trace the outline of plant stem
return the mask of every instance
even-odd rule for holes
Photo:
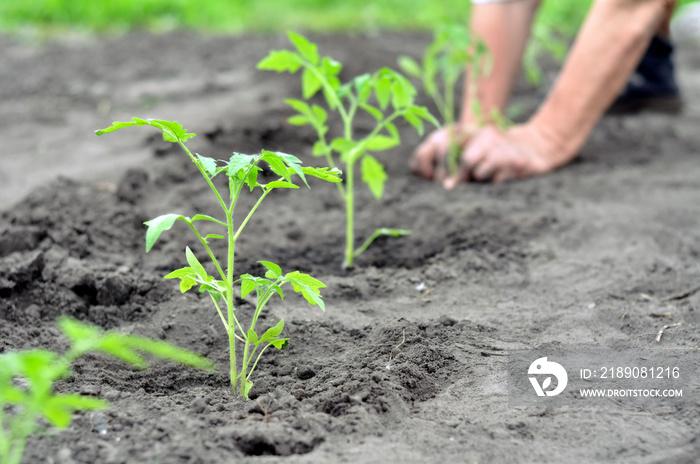
[[[226,210],[226,216],[228,232],[228,256],[226,282],[226,302],[228,314],[228,330],[230,357],[230,376],[232,392],[236,397],[237,376],[235,331],[234,322],[236,319],[234,314],[233,293],[235,241],[233,217],[236,196],[232,202],[231,207]]]
[[[346,166],[346,193],[345,197],[346,207],[346,243],[345,258],[343,266],[346,269],[352,266],[354,258],[354,175],[354,160],[348,160]]]
[[[261,357],[264,352],[271,344],[272,343],[268,343],[260,352],[257,357],[256,360],[250,370],[248,374],[247,380],[248,379],[249,379],[257,365]],[[252,354],[251,352],[251,358],[255,353],[254,351]]]
[[[234,243],[252,216],[264,199],[272,190],[266,190],[265,191],[258,200],[241,224],[233,237]]]
[[[206,250],[210,258],[216,267],[221,277],[224,282],[226,279],[226,275],[220,266],[218,261],[209,246],[205,238],[203,238],[192,222],[188,222],[188,223],[202,244]]]

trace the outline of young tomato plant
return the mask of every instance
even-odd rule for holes
[[[317,305],[325,311],[319,289],[326,286],[320,281],[306,274],[295,271],[284,274],[278,265],[267,261],[259,261],[267,270],[264,277],[256,277],[246,274],[234,279],[234,254],[237,240],[249,221],[264,199],[275,189],[299,189],[292,181],[293,176],[298,176],[308,188],[306,175],[337,183],[341,181],[339,169],[303,167],[300,160],[293,155],[264,151],[257,155],[247,155],[236,153],[227,161],[220,161],[192,153],[183,143],[196,135],[186,131],[179,123],[165,120],[134,118],[127,122],[115,122],[108,128],[97,131],[97,136],[127,127],[149,125],[162,130],[164,140],[179,144],[199,170],[215,196],[222,210],[223,220],[199,213],[191,218],[180,214],[165,214],[147,222],[146,251],[150,251],[158,238],[164,231],[171,229],[176,221],[181,220],[190,227],[208,255],[216,270],[215,276],[210,276],[202,264],[189,247],[185,248],[186,259],[189,266],[178,269],[165,276],[166,279],[180,279],[180,289],[182,294],[199,284],[199,291],[208,293],[220,317],[229,339],[230,361],[230,380],[233,393],[248,398],[248,393],[253,384],[250,378],[264,351],[270,346],[280,349],[286,345],[289,339],[279,337],[285,324],[283,320],[263,333],[256,332],[256,325],[261,312],[274,294],[284,298],[282,287],[287,282],[312,305]],[[244,329],[237,316],[234,304],[234,287],[240,283],[242,298],[255,291],[257,298],[256,308],[248,328]],[[237,227],[234,222],[234,209],[242,191],[247,187],[251,192],[257,188],[262,192],[257,202]],[[229,248],[224,264],[214,255],[209,242],[217,239],[225,240]],[[202,220],[221,226],[225,235],[213,234],[202,236],[196,224]],[[280,178],[266,184],[258,182],[261,161],[267,163],[271,171]],[[226,175],[230,194],[222,195],[214,184],[214,178],[220,174]],[[243,344],[243,354],[239,364],[237,358],[237,340]],[[224,312],[219,304],[224,301]]]
[[[355,167],[359,162],[362,178],[376,199],[382,198],[387,177],[384,167],[371,153],[386,150],[400,145],[399,132],[394,122],[401,117],[422,134],[424,120],[437,125],[437,121],[426,108],[414,104],[415,89],[404,76],[388,68],[384,68],[373,74],[363,74],[343,84],[338,77],[343,65],[329,57],[321,57],[318,52],[318,46],[302,36],[289,31],[288,36],[296,50],[271,51],[268,56],[258,63],[258,69],[295,73],[302,69],[302,96],[307,101],[321,91],[328,109],[337,112],[342,121],[343,131],[341,136],[328,140],[327,110],[318,105],[295,99],[285,100],[298,114],[290,118],[289,122],[294,125],[311,125],[316,131],[318,139],[313,148],[313,156],[324,156],[330,168],[335,168],[334,153],[338,156],[345,173],[345,185],[338,184],[338,190],[346,205],[346,237],[344,267],[352,266],[354,258],[364,251],[378,237],[384,235],[394,236],[407,235],[409,231],[401,229],[379,228],[355,249],[354,226],[354,201]],[[377,121],[375,127],[365,136],[356,135],[353,126],[353,121],[358,111],[365,111]]]
[[[398,64],[405,73],[420,80],[426,93],[433,101],[439,112],[445,127],[450,128],[456,127],[455,106],[455,92],[457,83],[466,69],[468,81],[466,87],[474,121],[476,127],[486,125],[487,119],[483,114],[477,93],[478,80],[489,73],[491,65],[489,52],[484,42],[472,36],[468,28],[460,25],[446,25],[436,30],[433,41],[426,49],[421,64],[406,56],[399,57]],[[449,172],[454,173],[458,170],[461,144],[468,138],[470,131],[458,133],[453,130],[449,133],[452,137],[446,159]],[[492,111],[489,117],[500,126],[505,120],[498,111]]]
[[[55,382],[70,376],[72,363],[78,358],[89,352],[100,352],[110,355],[142,369],[147,367],[147,362],[140,352],[200,369],[213,370],[213,364],[205,358],[162,341],[154,340],[143,337],[112,332],[103,333],[98,327],[85,324],[69,318],[61,318],[58,325],[72,344],[69,351],[61,355],[52,351],[37,349],[15,352],[8,352],[0,355],[0,462],[4,464],[20,464],[28,437],[40,428],[37,422],[42,418],[57,428],[64,428],[70,425],[74,412],[101,409],[108,406],[107,402],[96,398],[69,393],[58,394],[53,392]]]

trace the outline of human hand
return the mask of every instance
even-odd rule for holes
[[[469,130],[455,125],[440,128],[429,135],[427,139],[417,148],[410,162],[410,167],[413,172],[427,179],[434,180],[440,182],[444,181],[448,175],[446,158],[450,150],[452,144],[457,144],[460,151],[462,151],[464,142],[467,141]]]
[[[478,181],[483,182],[500,182],[543,174],[569,162],[574,156],[563,151],[536,126],[530,124],[526,124],[503,131],[491,126],[481,128],[474,132],[462,153],[458,172],[444,180],[443,185],[449,189],[453,188],[460,182]]]

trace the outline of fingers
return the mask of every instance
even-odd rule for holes
[[[433,179],[439,176],[445,177],[442,170],[443,160],[448,147],[449,142],[446,129],[442,129],[431,134],[426,141],[421,144],[416,150],[410,162],[410,167],[413,172],[427,179]]]
[[[491,147],[494,143],[494,136],[492,132],[489,128],[485,128],[472,138],[467,149],[463,152],[458,172],[444,181],[443,186],[448,189],[452,189],[461,182],[468,182],[472,180],[482,181],[489,180],[491,176],[495,173],[495,166],[490,160]]]

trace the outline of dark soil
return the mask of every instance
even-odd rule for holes
[[[182,224],[167,232],[147,256],[144,251],[144,221],[164,213],[215,213],[217,204],[185,156],[147,129],[124,131],[97,139],[91,131],[134,116],[176,119],[198,135],[190,145],[202,154],[224,158],[232,151],[255,152],[263,148],[298,154],[307,164],[320,164],[310,156],[312,133],[289,126],[283,98],[300,94],[298,77],[255,71],[255,64],[270,48],[287,46],[283,37],[208,37],[181,33],[159,36],[134,34],[112,39],[66,40],[37,46],[0,37],[0,124],[3,144],[0,195],[0,351],[41,346],[61,351],[68,345],[54,325],[58,315],[68,315],[108,328],[164,339],[207,356],[220,366],[220,374],[208,374],[161,362],[142,372],[100,356],[83,358],[59,389],[98,396],[112,402],[110,410],[80,415],[68,429],[33,436],[26,451],[25,463],[412,462],[596,462],[691,463],[700,457],[700,400],[696,389],[678,407],[536,408],[509,408],[506,369],[508,351],[542,346],[673,347],[699,349],[700,293],[686,292],[700,285],[700,51],[680,44],[678,69],[687,104],[682,116],[645,114],[604,118],[575,163],[548,176],[502,185],[464,185],[450,192],[410,174],[406,161],[421,138],[402,126],[403,147],[381,155],[390,175],[385,198],[377,203],[363,185],[358,189],[357,234],[363,237],[379,226],[412,228],[412,236],[377,241],[348,272],[340,270],[345,216],[334,186],[313,182],[310,189],[275,193],[261,208],[238,243],[237,271],[259,273],[261,258],[312,274],[326,283],[326,314],[293,295],[273,302],[262,323],[269,327],[284,317],[289,348],[266,355],[256,372],[251,402],[232,398],[226,382],[227,341],[215,311],[196,293],[181,295],[176,284],[161,277],[184,262],[185,244],[201,253]],[[394,64],[398,53],[420,54],[428,36],[393,34],[373,37],[317,37],[322,52],[345,62],[344,78]],[[520,85],[514,100],[532,112],[544,92]],[[683,323],[667,330],[660,344],[653,340],[662,325]]]

